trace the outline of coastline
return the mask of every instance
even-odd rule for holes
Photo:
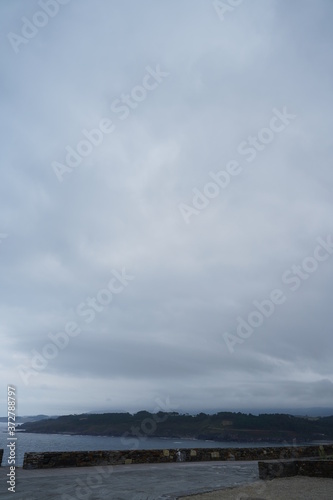
[[[316,439],[318,440],[309,439],[297,440],[295,444],[284,439],[260,439],[254,440],[246,439],[242,440],[238,439],[211,439],[189,436],[180,436],[178,435],[164,436],[154,434],[149,436],[151,438],[165,440],[174,440],[176,439],[189,441],[208,442],[222,443],[234,445],[238,444],[254,445],[254,447],[261,446],[261,447],[272,446],[305,446],[328,445],[333,444],[333,440],[329,439]],[[41,430],[36,431],[32,430],[16,429],[16,433],[29,434],[54,435],[83,436],[99,437],[118,438],[123,437],[123,434],[106,434],[95,432],[97,433],[87,433],[68,431],[50,431],[45,432]],[[128,436],[129,440],[131,438],[135,439],[135,436]]]

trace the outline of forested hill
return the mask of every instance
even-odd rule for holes
[[[299,417],[283,414],[262,414],[258,416],[240,413],[222,412],[212,415],[201,413],[194,416],[186,414],[160,412],[152,414],[146,411],[141,411],[133,415],[129,413],[115,413],[68,415],[36,422],[26,422],[17,428],[26,432],[47,433],[59,433],[89,435],[122,436],[151,436],[185,438],[210,439],[225,441],[242,441],[255,442],[262,441],[281,442],[285,441],[290,442],[295,438],[299,441],[325,440],[333,440],[333,416],[325,417]]]

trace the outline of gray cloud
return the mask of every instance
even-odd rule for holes
[[[0,232],[9,236],[0,240],[2,351],[0,357],[1,383],[18,385],[20,413],[58,413],[99,409],[122,410],[155,409],[157,398],[169,398],[174,406],[186,410],[218,408],[329,406],[332,399],[332,318],[331,307],[333,256],[323,260],[294,293],[282,275],[312,256],[318,240],[333,234],[331,193],[332,67],[332,6],[330,0],[244,2],[221,22],[209,1],[136,2],[128,0],[116,5],[100,0],[96,5],[87,1],[69,2],[15,54],[6,34],[22,32],[22,16],[32,19],[39,5],[20,1],[1,3],[2,110],[1,123],[3,162],[2,166]],[[59,183],[52,167],[53,161],[64,163],[67,145],[75,149],[84,136],[82,131],[96,129],[103,117],[113,121],[115,129]],[[238,316],[246,319],[254,308],[253,301],[263,301],[278,287],[287,299],[231,353],[222,337],[225,332],[236,335]],[[193,206],[193,188],[203,193],[211,172],[218,173],[231,161],[238,161],[242,171],[186,224],[178,205]],[[76,321],[81,330],[37,375],[31,376],[25,385],[16,367],[31,364],[33,350],[42,353],[52,334],[63,332],[68,321]],[[77,312],[77,306],[106,288],[113,271],[124,269],[136,278],[88,323]],[[296,118],[259,151],[251,163],[239,150],[240,144],[269,126],[274,110],[285,108]],[[148,66],[169,73],[156,88],[127,108],[127,119],[111,109],[113,102],[142,84]]]

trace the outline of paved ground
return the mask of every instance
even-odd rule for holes
[[[139,500],[176,499],[178,496],[204,492],[223,487],[244,484],[258,480],[258,467],[257,462],[210,462],[134,465],[55,469],[31,470],[16,469],[16,490],[15,494],[8,491],[6,481],[9,467],[0,467],[0,500],[10,499],[15,500]]]
[[[207,494],[196,495],[188,497],[182,497],[182,500],[274,500],[333,500],[333,479],[325,478],[295,477],[287,478],[275,479],[271,481],[258,481],[247,486],[234,488]]]

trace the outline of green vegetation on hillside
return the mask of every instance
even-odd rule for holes
[[[129,413],[115,413],[93,414],[69,415],[56,418],[24,423],[18,428],[27,432],[46,433],[60,433],[90,435],[121,436],[155,436],[173,438],[188,438],[207,439],[223,441],[240,441],[257,442],[262,441],[281,442],[285,441],[290,442],[294,439],[300,441],[323,440],[333,440],[333,416],[313,418],[299,417],[283,414],[262,414],[257,416],[240,413],[222,412],[212,415],[201,413],[194,416],[186,414],[160,412],[153,414],[146,411],[141,411],[133,415]]]

